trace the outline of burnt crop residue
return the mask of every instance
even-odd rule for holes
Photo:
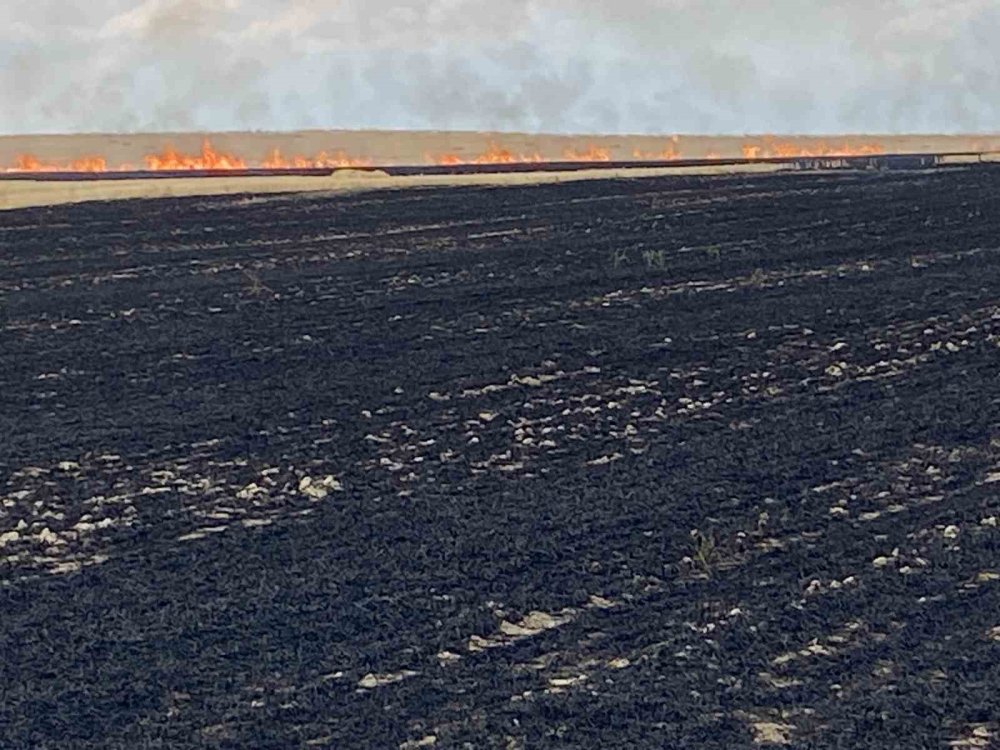
[[[986,165],[945,171],[660,178],[517,187],[422,189],[344,197],[245,196],[95,203],[0,213],[0,746],[13,748],[264,747],[510,748],[989,747],[1000,734],[1000,378],[1000,172]]]

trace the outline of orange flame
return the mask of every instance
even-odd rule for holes
[[[100,172],[107,171],[107,165],[104,158],[95,156],[84,157],[67,163],[60,164],[52,162],[43,162],[33,155],[25,154],[17,157],[13,167],[5,170],[10,173],[33,172],[54,172],[63,171],[86,172]]]
[[[565,150],[563,154],[564,158],[568,161],[591,162],[608,162],[612,160],[609,149],[599,147],[592,145],[586,150],[582,151],[570,148]]]
[[[633,151],[633,158],[637,160],[646,161],[673,161],[681,158],[681,153],[672,145],[659,152],[645,152],[638,148]]]
[[[288,159],[283,157],[279,149],[274,148],[260,164],[261,168],[274,169],[284,169],[295,168],[299,169],[345,167],[367,167],[372,166],[372,160],[349,157],[344,151],[338,151],[329,156],[324,150],[312,159],[298,155]]]
[[[481,164],[506,164],[529,163],[539,163],[546,161],[537,153],[530,155],[518,154],[502,147],[498,143],[491,142],[485,152],[470,158],[464,158],[455,154],[446,154],[436,157],[427,156],[427,161],[433,161],[440,165]]]
[[[447,154],[437,157],[425,153],[425,161],[432,162],[446,166],[452,166],[467,163],[459,156],[455,154]]]
[[[495,143],[491,142],[488,148],[484,153],[471,157],[465,157],[455,154],[445,154],[437,156],[425,155],[426,160],[441,165],[452,166],[464,164],[511,164],[542,163],[550,160],[543,157],[539,153],[530,154],[516,153]],[[563,152],[563,160],[568,161],[593,162],[606,162],[611,161],[610,150],[591,145],[586,150],[568,149]]]
[[[168,145],[160,153],[147,155],[144,160],[146,169],[153,171],[174,170],[241,170],[256,166],[267,169],[370,167],[373,160],[350,156],[341,150],[330,153],[324,151],[312,157],[298,155],[286,157],[276,147],[258,161],[249,161],[241,156],[217,151],[206,139],[199,153],[186,154]],[[746,141],[741,148],[743,158],[751,160],[778,157],[829,157],[874,155],[887,153],[880,143],[853,144],[818,141],[783,141],[771,136]],[[491,141],[483,153],[470,156],[454,154],[426,155],[426,162],[442,165],[478,164],[529,164],[553,161],[552,157],[543,157],[538,153],[521,153]],[[110,169],[105,158],[98,156],[87,156],[67,162],[44,161],[30,154],[18,156],[12,167],[0,171],[24,173],[65,171],[82,172],[104,172]],[[583,162],[608,162],[612,160],[612,149],[591,145],[565,149],[561,160]],[[678,137],[668,139],[665,149],[646,152],[637,148],[632,153],[633,159],[671,161],[681,158]],[[134,171],[134,166],[123,164],[113,168],[121,171]],[[721,159],[721,155],[713,151],[704,155],[705,159]]]
[[[180,153],[171,146],[167,146],[162,153],[145,156],[145,162],[148,169],[153,171],[176,170],[237,170],[247,168],[244,160],[235,156],[216,152],[207,139],[203,143],[201,153],[195,156]]]
[[[884,154],[885,150],[880,143],[869,143],[853,146],[845,142],[841,144],[831,144],[823,141],[805,146],[790,142],[778,141],[772,139],[765,139],[764,144],[743,144],[742,149],[743,157],[747,159],[772,158],[819,157],[864,156]]]

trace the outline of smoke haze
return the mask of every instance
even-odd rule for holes
[[[0,133],[347,128],[510,130],[562,133],[697,133],[994,132],[1000,129],[1000,72],[995,44],[1000,37],[1000,4],[992,0],[482,0],[4,0],[0,9]]]

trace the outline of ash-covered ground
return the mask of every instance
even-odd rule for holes
[[[989,748],[1000,735],[1000,169],[981,167],[924,173],[672,178],[487,189],[427,189],[334,198],[278,196],[119,202],[0,212],[0,748],[730,748],[784,745],[797,748]]]

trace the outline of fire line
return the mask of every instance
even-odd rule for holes
[[[351,155],[342,150],[320,153],[310,157],[299,155],[286,156],[277,148],[272,148],[262,159],[250,160],[241,155],[219,151],[206,139],[197,153],[185,153],[168,144],[157,153],[148,154],[143,158],[144,170],[153,172],[212,171],[244,171],[248,169],[309,169],[354,167],[366,169],[377,165],[372,158]],[[881,155],[887,153],[881,144],[871,143],[856,145],[846,143],[811,142],[806,146],[765,136],[741,145],[742,158],[749,160],[776,158],[862,156]],[[11,166],[0,170],[7,173],[40,173],[63,172],[96,173],[137,171],[133,165],[110,166],[105,156],[89,155],[66,161],[45,160],[32,154],[24,154],[17,157]],[[490,142],[482,153],[467,155],[453,153],[425,154],[425,162],[442,166],[524,164],[541,164],[561,161],[538,153],[521,153],[496,142]],[[610,149],[589,144],[565,149],[560,156],[563,162],[604,163],[615,161]],[[699,158],[690,154],[683,157],[677,145],[678,139],[674,138],[660,151],[633,150],[631,156],[635,160],[675,161],[684,158]],[[704,153],[700,158],[718,158],[718,153]]]

